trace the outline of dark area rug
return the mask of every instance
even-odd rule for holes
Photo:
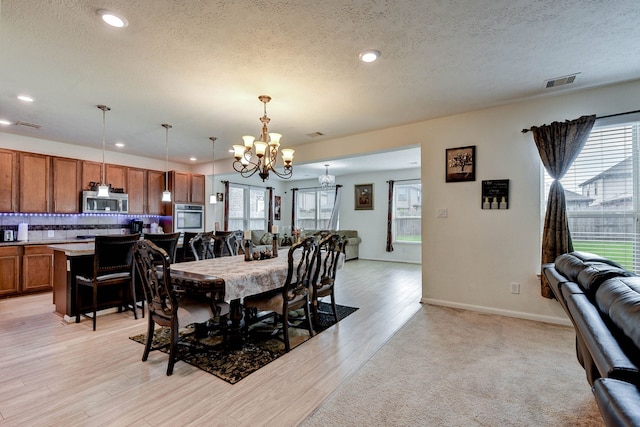
[[[215,336],[198,339],[194,336],[194,326],[190,325],[180,331],[180,341],[188,343],[188,346],[178,345],[178,359],[214,375],[232,384],[236,383],[284,354],[284,343],[273,336],[272,318],[251,326],[250,334],[245,338],[242,349],[234,350],[227,348],[220,336]],[[296,313],[301,318],[304,312],[300,309],[301,313],[290,312],[290,341],[292,349],[308,340],[309,336],[303,322],[297,319]],[[320,333],[335,323],[333,315],[324,313],[331,313],[331,307],[329,303],[320,302],[319,326],[314,329],[316,333]],[[154,333],[153,347],[168,354],[169,328],[158,328]],[[358,309],[352,307],[337,305],[339,321],[347,317]],[[144,345],[146,341],[146,334],[140,334],[129,338]]]

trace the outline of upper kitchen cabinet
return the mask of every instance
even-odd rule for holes
[[[52,162],[53,202],[53,213],[79,213],[79,197],[81,185],[80,162],[75,159],[53,157]]]
[[[102,171],[102,164],[100,163],[88,161],[82,161],[81,182],[81,190],[92,190],[90,183],[101,183]]]
[[[122,189],[126,193],[128,192],[127,185],[127,167],[123,166],[107,164],[105,169],[106,179],[106,183],[111,186],[112,189]]]
[[[201,175],[175,171],[170,171],[170,188],[172,192],[172,201],[175,203],[185,203],[204,204],[205,198],[205,176]]]
[[[20,184],[19,201],[19,211],[29,213],[33,212],[44,213],[49,212],[49,206],[50,196],[49,192],[50,186],[50,157],[44,155],[20,152],[19,157],[19,180]]]
[[[16,212],[17,210],[18,181],[17,164],[17,154],[12,151],[0,149],[0,212]]]
[[[164,208],[161,200],[165,185],[165,173],[163,172],[149,170],[147,173],[147,213],[153,215],[164,215]]]
[[[127,184],[126,186],[128,194],[129,214],[141,214],[145,213],[145,189],[146,185],[145,178],[146,173],[144,169],[128,168],[127,173]]]

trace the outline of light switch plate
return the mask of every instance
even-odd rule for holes
[[[447,213],[447,208],[441,208],[437,209],[437,217],[440,218],[447,218],[448,212]]]

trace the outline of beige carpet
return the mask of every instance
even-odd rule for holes
[[[573,328],[454,309],[424,305],[377,354],[347,381],[302,425],[306,427],[321,426],[595,426],[604,426],[584,373],[575,356]]]

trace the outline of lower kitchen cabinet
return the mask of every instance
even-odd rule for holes
[[[22,251],[22,247],[18,246],[7,246],[5,247],[0,247],[0,296],[17,294],[20,289],[20,266]]]
[[[49,291],[53,290],[53,250],[45,245],[17,245],[15,246],[6,246],[0,247],[0,297],[7,296],[12,296],[34,292]]]

